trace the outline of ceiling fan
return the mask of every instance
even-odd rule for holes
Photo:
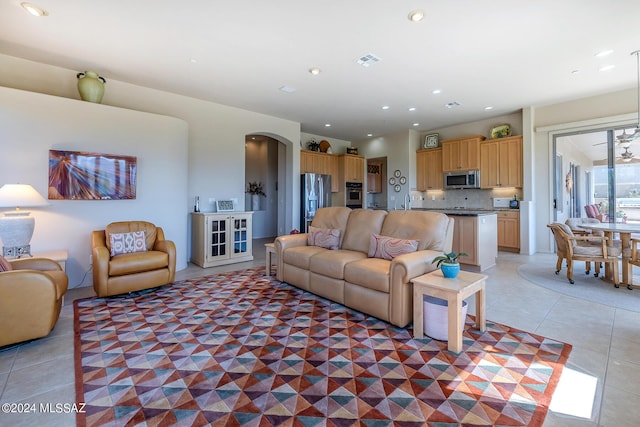
[[[640,163],[640,157],[635,156],[630,150],[629,152],[629,147],[621,147],[624,151],[615,157],[615,164],[636,163]],[[604,159],[593,160],[592,164],[595,166],[605,166],[609,164],[607,158],[602,158]]]
[[[640,50],[636,50],[630,54],[636,56],[637,68],[637,97],[638,115],[638,119],[634,133],[627,133],[625,128],[622,134],[616,137],[619,143],[627,143],[640,138]]]
[[[617,159],[619,159],[623,162],[627,163],[632,162],[637,163],[635,162],[640,162],[640,159],[634,156],[633,153],[628,150],[628,147],[625,147],[624,150]]]

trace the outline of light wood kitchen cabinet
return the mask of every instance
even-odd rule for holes
[[[519,211],[514,210],[512,211],[500,211],[498,214],[498,218],[497,222],[498,226],[497,236],[499,249],[504,250],[519,252],[520,248],[520,226]]]
[[[367,193],[382,193],[382,163],[373,161],[367,161]]]
[[[346,182],[364,183],[364,166],[365,160],[364,156],[346,154],[338,155],[338,161],[341,178],[341,183],[344,188]]]
[[[326,153],[304,150],[300,150],[300,173],[314,173],[331,175],[331,191],[335,192],[339,191],[339,172],[337,156]]]
[[[516,136],[486,141],[480,143],[480,180],[481,188],[512,187],[522,188],[522,166],[523,162],[522,155],[522,136]]]
[[[464,252],[469,256],[461,257],[457,260],[467,269],[479,271],[483,271],[491,267],[495,266],[498,247],[496,229],[497,217],[494,213],[489,215],[467,216],[448,215],[454,219],[453,243],[452,250],[457,253]]]
[[[221,265],[253,260],[252,249],[252,218],[253,212],[226,212],[222,213],[191,213],[192,225],[191,262],[204,268]]]
[[[308,173],[331,174],[331,159],[332,155],[325,153],[304,150],[300,150],[300,169],[301,173]]]
[[[443,161],[442,148],[437,148],[431,149],[418,150],[416,153],[416,167],[417,191],[439,190],[443,190]]]
[[[442,142],[442,166],[443,172],[452,172],[468,170],[476,170],[480,168],[480,141],[485,140],[484,136],[478,135],[468,137],[446,140]]]
[[[338,157],[334,155],[331,155],[330,160],[330,164],[331,186],[331,192],[334,193],[339,192],[343,186],[341,186],[339,179],[340,174],[339,171],[339,164]]]

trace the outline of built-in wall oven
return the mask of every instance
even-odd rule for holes
[[[346,206],[353,209],[363,208],[363,197],[362,193],[363,191],[363,187],[362,183],[350,182],[346,182]]]

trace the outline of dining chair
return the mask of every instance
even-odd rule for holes
[[[607,246],[609,239],[604,236],[596,236],[592,235],[582,236],[578,236],[574,235],[569,226],[561,223],[555,223],[546,225],[552,232],[556,243],[558,259],[556,265],[555,274],[559,274],[562,267],[562,261],[566,259],[567,271],[567,278],[571,284],[575,283],[573,276],[573,261],[585,261],[585,274],[590,274],[590,263],[593,262],[595,266],[595,270],[594,277],[598,277],[600,272],[600,263],[609,264],[613,272],[613,280],[615,288],[619,288],[618,261],[618,257],[622,251],[619,247]]]

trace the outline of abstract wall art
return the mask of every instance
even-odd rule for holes
[[[73,151],[49,150],[49,178],[48,199],[53,200],[125,200],[136,199],[137,158],[132,156]]]

